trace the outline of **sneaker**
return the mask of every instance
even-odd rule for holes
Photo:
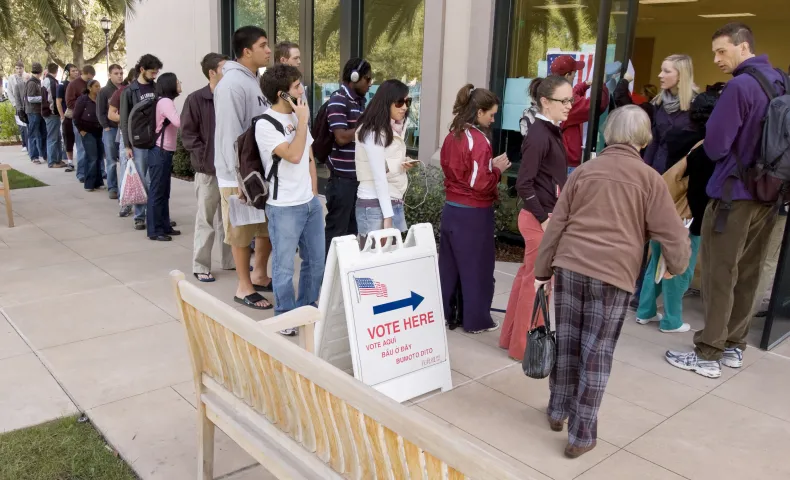
[[[691,371],[708,378],[719,378],[721,375],[721,365],[719,361],[708,361],[698,359],[697,355],[694,351],[690,352],[684,352],[668,351],[664,354],[667,362],[676,367],[684,370]]]
[[[732,368],[738,368],[742,367],[743,363],[743,349],[737,348],[726,348],[723,353],[721,360],[721,363],[726,366]]]
[[[277,332],[284,336],[296,336],[298,332],[296,328],[288,328]]]
[[[690,324],[687,323],[683,323],[680,327],[673,329],[665,329],[659,328],[660,331],[664,333],[679,333],[688,332],[690,329]]]
[[[110,191],[109,194],[109,198],[113,200],[117,200],[118,198],[118,193],[115,191]]]
[[[137,218],[134,222],[134,229],[137,230],[144,230],[146,229],[146,225],[144,220],[138,219]]]
[[[70,164],[69,165],[68,164],[64,170],[64,172],[74,172],[74,166]]]
[[[468,331],[468,333],[473,334],[477,334],[494,331],[498,330],[500,328],[500,324],[498,321],[494,321],[494,325],[492,327],[485,329],[474,331]]]
[[[27,148],[23,146],[21,150],[23,152],[27,152]]]
[[[646,319],[636,318],[636,321],[638,324],[645,325],[649,324],[651,322],[659,322],[663,319],[663,315],[657,312],[656,316],[649,318]]]
[[[131,214],[132,210],[131,206],[124,206],[120,208],[118,216],[123,218],[127,217]]]

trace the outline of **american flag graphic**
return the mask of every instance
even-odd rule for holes
[[[571,52],[553,52],[547,54],[547,69],[550,73],[551,65],[556,58],[562,55],[569,55],[578,61],[584,62],[585,66],[582,70],[576,72],[573,82],[573,86],[591,79],[594,65],[594,54],[589,53]]]
[[[360,296],[373,295],[380,297],[386,297],[388,296],[386,284],[374,281],[372,278],[355,278],[355,279]]]

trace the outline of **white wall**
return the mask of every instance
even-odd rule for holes
[[[127,68],[133,68],[140,56],[147,53],[157,56],[165,64],[160,73],[174,72],[182,83],[183,94],[175,101],[180,109],[187,94],[204,86],[207,82],[200,68],[199,62],[206,53],[219,51],[219,31],[220,23],[219,0],[142,0],[136,8],[134,16],[126,21],[126,34]]]

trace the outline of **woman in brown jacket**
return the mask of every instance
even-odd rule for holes
[[[540,243],[554,207],[567,178],[567,154],[559,124],[567,119],[574,102],[574,94],[570,82],[564,77],[556,75],[532,80],[530,87],[530,96],[538,111],[522,143],[521,152],[521,162],[516,183],[517,194],[523,203],[518,220],[518,225],[525,242],[524,260],[517,273],[510,295],[499,343],[500,347],[507,350],[511,358],[521,361],[525,352],[527,332],[530,326],[532,309],[536,293],[534,285],[535,278],[534,265]]]
[[[690,253],[688,233],[677,213],[663,178],[640,158],[639,150],[651,141],[651,125],[647,114],[637,106],[629,105],[616,110],[609,117],[604,133],[607,146],[596,159],[582,165],[572,173],[558,201],[540,247],[535,265],[536,288],[543,288],[556,273],[555,296],[557,359],[550,376],[549,425],[553,431],[562,431],[564,422],[568,418],[568,442],[564,454],[574,459],[592,449],[596,445],[597,415],[611,369],[612,359],[640,267],[644,245],[649,238],[661,243],[669,276],[683,273],[688,265]]]

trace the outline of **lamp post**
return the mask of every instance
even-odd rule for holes
[[[101,27],[105,34],[106,59],[107,63],[108,73],[109,76],[110,57],[109,56],[109,34],[111,27],[111,20],[104,16],[100,21]]]

